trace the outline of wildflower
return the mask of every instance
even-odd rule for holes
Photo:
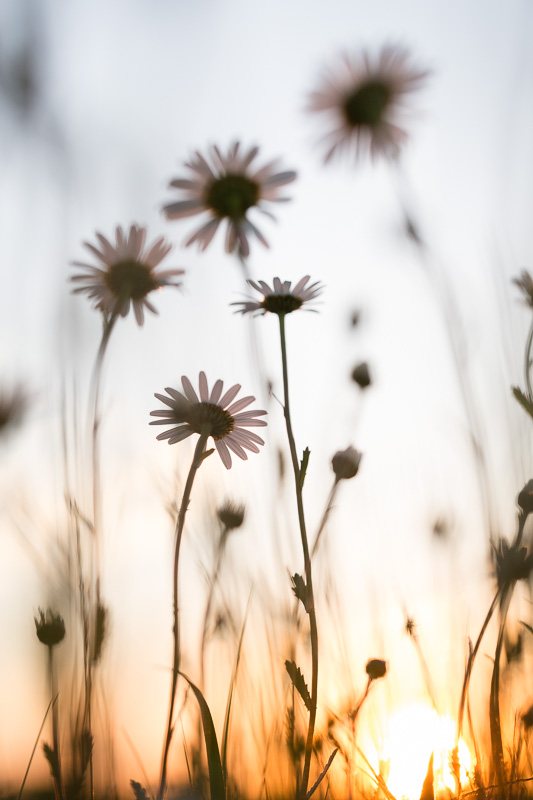
[[[327,148],[325,156],[325,163],[342,151],[354,150],[356,158],[368,152],[372,156],[395,157],[408,135],[398,124],[402,116],[405,96],[418,89],[428,75],[428,71],[415,68],[410,64],[410,54],[406,49],[391,45],[385,45],[374,60],[366,50],[352,58],[347,53],[342,56],[336,69],[326,73],[321,84],[310,96],[309,110],[327,114],[332,123],[324,138]]]
[[[387,671],[387,664],[384,660],[378,659],[372,659],[367,662],[366,667],[366,672],[370,680],[376,680],[385,676]]]
[[[259,152],[257,145],[245,150],[240,142],[236,141],[229,146],[225,154],[215,145],[211,146],[206,158],[198,150],[185,165],[192,174],[186,178],[178,178],[171,181],[169,185],[183,192],[183,199],[164,205],[163,210],[168,220],[177,219],[207,213],[209,218],[185,241],[186,247],[196,243],[203,252],[210,244],[221,222],[226,220],[226,232],[225,249],[228,253],[236,252],[244,257],[249,255],[249,237],[254,236],[267,248],[268,242],[247,215],[255,208],[268,216],[273,216],[263,206],[268,203],[285,201],[290,198],[280,196],[280,188],[293,181],[297,174],[293,171],[276,172],[277,162],[273,161],[259,168],[252,165]]]
[[[371,385],[372,381],[368,364],[365,362],[361,362],[354,367],[352,371],[351,376],[352,381],[358,385],[360,389],[366,389]]]
[[[28,397],[22,386],[16,386],[11,389],[3,388],[0,389],[0,436],[5,435],[11,427],[16,427],[21,422],[27,409],[28,403]]]
[[[255,301],[251,299],[247,301],[238,301],[230,304],[241,307],[236,309],[236,313],[244,314],[257,312],[263,314],[269,312],[282,316],[297,310],[317,297],[324,288],[318,281],[309,285],[310,276],[306,275],[291,289],[291,281],[281,281],[278,276],[273,279],[272,289],[266,282],[261,280],[257,282],[248,279],[247,283],[262,296],[261,300]]]
[[[218,518],[226,530],[228,531],[240,528],[242,526],[245,516],[245,506],[242,504],[238,504],[227,500],[217,511]]]
[[[529,480],[525,485],[518,495],[517,500],[517,504],[524,514],[528,515],[533,513],[533,480]]]
[[[64,639],[65,633],[65,626],[63,618],[59,614],[55,614],[49,607],[45,613],[40,607],[37,614],[40,616],[34,618],[36,629],[36,633],[38,638],[41,642],[49,647],[53,647],[58,644]]]
[[[525,302],[529,307],[533,308],[533,279],[530,273],[526,270],[523,270],[518,278],[514,278],[513,282],[521,291]]]
[[[354,447],[350,446],[344,450],[336,452],[331,461],[332,467],[337,481],[350,479],[356,476],[358,471],[362,456]]]
[[[263,410],[243,410],[256,399],[251,395],[233,402],[241,387],[238,383],[223,393],[223,380],[216,380],[210,393],[205,372],[199,372],[199,397],[186,376],[181,377],[183,393],[171,388],[164,389],[170,395],[155,394],[156,398],[164,403],[168,408],[152,411],[151,416],[161,418],[151,422],[150,425],[172,425],[170,429],[155,437],[159,440],[167,439],[170,445],[183,440],[195,433],[212,437],[220,457],[226,468],[230,469],[232,464],[230,450],[244,461],[248,458],[246,450],[258,453],[265,440],[245,428],[266,426],[266,421],[257,418],[268,413]]]
[[[494,552],[496,564],[496,576],[499,587],[502,588],[520,580],[527,580],[533,568],[533,553],[528,554],[526,547],[521,547],[514,544],[510,545],[503,539],[501,539],[497,548],[494,546]]]
[[[157,272],[156,268],[173,248],[163,237],[159,237],[150,244],[145,246],[147,228],[131,225],[128,232],[124,232],[121,226],[116,227],[114,244],[100,233],[96,233],[98,246],[84,241],[84,245],[101,263],[97,266],[82,262],[72,262],[74,266],[80,267],[86,272],[72,276],[71,281],[79,285],[72,292],[77,293],[87,293],[95,308],[101,311],[105,317],[112,317],[116,315],[126,316],[132,303],[137,324],[142,325],[144,321],[144,307],[157,314],[156,309],[146,297],[153,291],[167,285],[181,287],[181,281],[175,279],[184,273],[184,269],[168,269]]]

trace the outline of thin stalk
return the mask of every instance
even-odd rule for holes
[[[428,695],[435,711],[438,713],[438,709],[430,671],[428,665],[422,646],[415,631],[411,635],[412,640],[416,650]]]
[[[168,714],[162,759],[160,783],[157,796],[158,800],[163,800],[167,782],[167,766],[169,750],[173,733],[173,721],[177,684],[180,665],[180,638],[179,615],[179,588],[178,584],[179,570],[179,560],[181,544],[186,514],[188,509],[193,484],[196,474],[203,460],[205,447],[209,434],[201,434],[197,443],[185,485],[176,523],[175,534],[175,545],[173,571],[173,661]]]
[[[49,712],[51,707],[57,700],[57,695],[51,699],[46,710],[40,727],[25,771],[17,797],[17,800],[21,800],[23,792],[38,744],[43,729]]]
[[[484,635],[500,598],[501,592],[499,588],[496,592],[475,644],[469,655],[465,672],[462,689],[459,707],[456,740],[456,749],[461,737],[464,713],[469,683],[475,659]]]
[[[279,323],[283,378],[284,400],[284,414],[294,476],[297,508],[302,548],[303,552],[310,628],[312,677],[311,678],[311,703],[305,749],[304,765],[300,787],[300,798],[306,798],[308,788],[317,706],[318,672],[318,632],[312,580],[312,567],[307,536],[302,491],[300,471],[290,412],[288,370],[285,328],[285,315],[278,314]]]
[[[524,371],[525,383],[527,390],[528,399],[533,402],[533,393],[531,381],[531,365],[532,357],[533,335],[533,318],[532,320],[526,342],[524,360]]]
[[[331,511],[340,480],[335,476],[333,484],[330,490],[326,504],[313,544],[311,551],[311,558],[315,557],[328,519]]]
[[[201,630],[200,651],[200,679],[199,686],[202,692],[205,692],[205,671],[206,653],[208,633],[215,593],[215,589],[218,582],[223,556],[229,532],[227,526],[224,526],[221,533],[217,548],[215,563],[211,576],[209,578],[209,588],[204,613]],[[198,775],[201,775],[200,767],[201,763],[202,731],[203,731],[201,715],[198,720],[197,733],[197,741],[196,758],[193,757],[193,767],[197,768]]]
[[[222,531],[217,549],[215,564],[210,580],[210,584],[203,617],[200,650],[200,686],[203,692],[205,688],[205,655],[209,622],[211,615],[216,585],[217,585],[222,561],[229,532],[228,528],[225,525]]]
[[[90,639],[96,628],[96,617],[99,607],[101,547],[101,497],[100,474],[100,432],[101,414],[100,410],[101,382],[104,359],[112,332],[118,315],[114,313],[108,318],[104,318],[102,334],[93,369],[90,388],[90,404],[92,408],[91,433],[93,527],[94,559],[92,566],[93,577],[96,586],[95,593],[96,597],[93,601],[93,609],[92,632],[89,624],[88,636],[84,636],[84,646],[90,651],[91,646]],[[91,800],[94,800],[94,775],[92,729],[92,702],[93,682],[92,677],[93,665],[89,652],[84,652],[84,659],[86,664],[85,683],[85,703],[83,729],[83,734],[87,732],[91,740],[89,758],[89,791]],[[87,624],[88,620],[84,619],[83,624]]]
[[[502,603],[500,623],[491,682],[490,699],[490,729],[493,766],[499,786],[503,787],[505,780],[505,771],[499,701],[500,673],[500,660],[504,637],[505,625],[515,583],[505,585],[502,591]]]
[[[95,539],[96,571],[99,575],[99,538],[101,531],[101,517],[100,466],[100,444],[99,433],[101,421],[100,403],[101,395],[101,384],[103,365],[105,356],[109,342],[117,317],[113,315],[108,319],[104,320],[103,330],[92,373],[90,393],[92,412],[91,424],[92,454],[92,491],[93,513],[93,530]]]
[[[57,703],[52,702],[52,740],[55,766],[54,779],[54,791],[56,800],[63,800],[64,795],[63,792],[61,762],[59,734],[59,724],[58,707]],[[57,696],[57,692],[56,677],[54,667],[53,645],[48,645],[48,672],[51,697],[52,699]]]

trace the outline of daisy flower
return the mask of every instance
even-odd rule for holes
[[[205,158],[198,150],[185,165],[189,172],[189,177],[173,179],[169,185],[182,193],[181,199],[163,206],[167,219],[173,220],[205,213],[208,219],[185,240],[186,247],[196,243],[202,252],[208,247],[222,222],[226,221],[225,251],[229,253],[236,252],[244,257],[250,255],[249,239],[254,236],[267,248],[267,240],[248,216],[255,209],[272,218],[272,214],[264,207],[268,203],[288,201],[287,197],[280,196],[281,187],[295,180],[296,171],[277,171],[277,161],[272,161],[260,167],[253,164],[260,150],[256,145],[246,149],[237,141],[230,145],[224,154],[217,145],[211,146]]]
[[[235,312],[243,314],[258,312],[264,314],[268,312],[283,315],[297,310],[317,297],[321,292],[323,287],[318,281],[307,285],[311,277],[307,275],[301,278],[291,291],[291,281],[281,281],[279,277],[274,277],[272,287],[262,280],[257,281],[250,280],[246,282],[262,296],[261,300],[238,301],[230,304],[238,307]]]
[[[236,384],[223,393],[223,380],[216,380],[210,393],[205,372],[199,372],[199,390],[198,395],[186,375],[181,378],[182,392],[169,388],[164,389],[168,395],[155,393],[155,397],[168,407],[153,411],[149,415],[159,418],[150,422],[151,425],[171,425],[169,429],[155,437],[159,440],[167,439],[169,445],[183,440],[195,433],[212,437],[216,448],[224,466],[228,469],[232,467],[231,451],[243,460],[247,460],[247,450],[257,453],[264,440],[254,433],[245,429],[252,427],[265,427],[267,422],[257,418],[268,413],[263,410],[245,410],[256,398],[252,396],[247,396],[235,401],[241,386]]]
[[[342,151],[354,151],[356,157],[368,153],[372,156],[396,157],[408,134],[399,124],[405,111],[404,101],[406,96],[420,87],[430,72],[410,65],[410,54],[406,49],[391,45],[385,45],[374,59],[365,51],[352,57],[347,54],[342,55],[336,68],[326,73],[319,87],[310,95],[309,110],[322,113],[331,124],[323,139],[327,147],[324,159],[326,163]]]
[[[84,245],[99,262],[98,266],[78,261],[72,262],[73,266],[82,268],[85,272],[72,276],[71,281],[77,284],[74,293],[87,293],[95,308],[101,310],[105,317],[112,317],[116,315],[126,316],[132,303],[137,324],[142,325],[144,321],[144,307],[154,313],[158,313],[147,297],[149,293],[166,285],[180,287],[182,282],[175,279],[184,273],[184,269],[171,269],[156,271],[158,266],[173,248],[163,237],[156,238],[150,245],[146,245],[147,228],[132,224],[126,233],[121,226],[116,226],[114,243],[96,231],[97,245],[84,241]]]

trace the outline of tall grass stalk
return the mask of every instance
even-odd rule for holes
[[[278,314],[283,377],[284,405],[284,415],[294,477],[296,500],[300,533],[304,562],[307,601],[306,608],[309,617],[311,648],[311,665],[312,671],[308,727],[305,746],[304,763],[299,791],[299,796],[302,800],[306,799],[310,771],[317,706],[318,674],[318,634],[312,577],[312,567],[307,535],[303,499],[301,474],[293,431],[290,411],[287,351],[285,329],[285,314]]]
[[[173,564],[173,653],[172,672],[169,701],[168,715],[164,740],[159,788],[157,796],[158,800],[163,800],[167,784],[167,767],[169,751],[174,729],[173,720],[177,685],[180,667],[180,637],[179,614],[179,558],[186,514],[189,505],[192,488],[196,474],[204,459],[211,451],[205,451],[208,434],[201,434],[197,442],[185,485],[175,527],[175,546]]]

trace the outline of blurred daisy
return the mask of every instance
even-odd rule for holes
[[[156,398],[165,404],[167,408],[150,412],[150,415],[159,418],[150,422],[151,425],[171,425],[170,429],[155,437],[159,440],[167,439],[170,445],[183,440],[195,433],[211,436],[222,461],[227,469],[232,468],[231,451],[244,461],[248,458],[246,450],[257,453],[264,440],[246,428],[266,426],[266,421],[257,418],[268,413],[263,410],[244,410],[256,399],[252,395],[234,401],[241,387],[238,383],[223,393],[223,380],[216,380],[210,393],[205,372],[199,372],[199,394],[195,391],[189,379],[185,375],[181,378],[182,392],[169,388],[164,389],[168,395],[155,394]]]
[[[237,301],[230,305],[241,306],[236,309],[236,313],[260,313],[264,314],[268,312],[283,315],[299,309],[304,305],[315,299],[324,287],[318,282],[307,285],[311,276],[303,276],[291,291],[291,281],[281,281],[279,277],[274,277],[272,288],[265,281],[256,282],[252,280],[247,281],[263,298],[259,300]],[[312,311],[313,309],[305,309]]]
[[[268,203],[286,201],[290,198],[280,196],[281,187],[295,180],[295,171],[277,171],[277,161],[272,161],[259,168],[252,165],[260,149],[255,146],[245,150],[237,140],[229,146],[225,154],[215,145],[211,146],[206,157],[197,151],[185,165],[190,173],[189,177],[173,179],[169,185],[182,193],[182,199],[164,206],[163,210],[167,218],[172,220],[206,213],[208,217],[204,223],[192,233],[185,242],[186,246],[197,243],[200,250],[205,250],[211,242],[221,222],[226,220],[226,232],[225,249],[228,253],[236,252],[244,257],[249,255],[249,239],[254,236],[267,248],[268,244],[261,232],[249,218],[249,213],[255,209],[273,218],[272,214],[263,206]]]
[[[343,151],[354,151],[356,157],[369,153],[373,157],[379,155],[395,157],[408,135],[400,125],[406,96],[420,87],[430,72],[410,65],[410,54],[406,49],[387,44],[374,59],[365,51],[354,57],[345,54],[340,58],[337,68],[326,73],[320,86],[310,95],[309,110],[324,113],[332,124],[323,139],[326,145],[325,162]]]
[[[7,434],[10,429],[15,427],[21,423],[26,413],[29,403],[29,398],[27,393],[20,384],[11,388],[0,386],[0,438]]]
[[[83,262],[71,262],[74,266],[82,268],[85,272],[72,276],[71,281],[78,284],[73,293],[87,293],[97,309],[101,310],[105,317],[112,317],[117,315],[126,316],[132,303],[137,324],[142,325],[144,321],[144,307],[154,313],[158,313],[147,297],[149,293],[166,285],[179,287],[182,283],[176,278],[184,273],[184,269],[171,269],[156,271],[157,267],[173,248],[163,237],[156,238],[150,245],[146,245],[147,228],[131,225],[128,232],[124,232],[121,226],[116,227],[114,244],[100,233],[96,233],[97,245],[84,241],[84,245],[97,259],[100,264],[96,266]]]

